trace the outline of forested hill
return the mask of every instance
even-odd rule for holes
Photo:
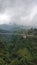
[[[6,30],[0,29],[0,33],[8,33],[10,32]]]
[[[1,24],[0,27],[0,29],[12,31],[20,29],[29,29],[33,26],[26,26],[15,24]]]
[[[0,65],[37,65],[37,39],[32,39],[34,38],[28,39],[30,38],[24,39],[19,36],[14,36],[13,34],[12,39],[12,41],[10,42],[5,41],[5,38],[4,41],[1,37],[0,42]]]

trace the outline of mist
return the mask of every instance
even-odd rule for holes
[[[30,26],[37,26],[37,0],[0,0],[0,24],[11,24],[15,23],[16,24]]]

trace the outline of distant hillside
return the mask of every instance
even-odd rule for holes
[[[15,24],[4,24],[0,25],[0,29],[6,30],[9,31],[15,31],[21,29],[28,29],[33,28],[37,28],[37,27],[29,26],[18,25],[14,23]]]
[[[0,33],[8,33],[10,32],[2,29],[1,30],[0,28]]]
[[[25,27],[20,25],[14,24],[8,24],[10,25],[6,24],[2,24],[1,26],[0,24],[0,28],[4,30],[8,30],[11,31],[12,30],[13,31],[19,29],[24,28]]]

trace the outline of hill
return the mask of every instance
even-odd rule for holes
[[[13,31],[21,29],[29,29],[33,26],[26,26],[20,25],[13,23],[15,24],[4,24],[0,25],[0,29],[11,31]]]
[[[6,30],[0,29],[0,33],[8,33],[10,32]]]
[[[37,65],[37,38],[32,38],[34,37],[30,38],[25,38],[27,39],[20,37],[22,36],[16,35],[12,35],[12,37],[9,36],[10,37],[6,39],[8,40],[5,40],[6,37],[8,37],[8,35],[4,38],[3,37],[5,36],[0,37],[0,65]],[[10,39],[11,39],[11,40],[10,41]]]

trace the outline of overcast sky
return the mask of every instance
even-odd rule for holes
[[[7,23],[5,24],[14,23],[24,25],[31,25],[35,26],[33,25],[37,26],[37,0],[0,0],[0,24],[4,24]]]

